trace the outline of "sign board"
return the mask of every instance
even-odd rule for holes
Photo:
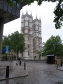
[[[6,52],[6,49],[2,49],[2,52]]]
[[[8,53],[8,46],[6,46],[6,53]]]

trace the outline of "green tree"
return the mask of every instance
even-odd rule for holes
[[[62,52],[63,48],[62,42],[60,37],[58,36],[54,37],[56,36],[51,36],[51,38],[47,40],[47,41],[44,46],[43,53],[43,55],[52,54],[54,54],[56,56],[61,56],[59,57],[63,56],[63,50]]]
[[[56,29],[61,28],[63,19],[63,0],[15,0],[15,1],[21,5],[21,7],[27,4],[29,5],[30,4],[35,1],[39,2],[38,3],[39,6],[43,1],[46,1],[51,2],[49,1],[53,2],[56,2],[57,1],[58,3],[54,11],[55,16],[54,20],[55,24],[55,27],[58,28]],[[5,0],[9,3],[8,4],[12,6],[13,4],[13,2],[14,0]]]
[[[41,59],[42,54],[42,50],[38,51],[37,52],[38,56],[39,54],[39,59]]]
[[[6,35],[2,41],[2,49],[6,49],[7,44],[9,47],[10,43],[9,39]],[[7,61],[8,55],[8,54],[4,52],[2,52],[3,56],[2,55],[2,59],[6,59]]]
[[[10,35],[8,35],[7,39],[8,39],[7,41],[5,38],[4,38],[3,42],[5,46],[8,45],[9,47],[9,51],[13,49],[15,53],[16,51],[17,55],[17,59],[18,57],[18,53],[21,52],[23,56],[23,52],[25,49],[24,37],[23,34],[21,34],[17,31],[15,32]],[[8,40],[9,40],[9,42],[8,44]],[[3,47],[4,47],[4,46],[3,45]]]
[[[19,32],[17,31],[13,33],[12,32],[11,36],[8,37],[10,37],[11,45],[11,49],[13,49],[16,53],[17,51],[17,59],[18,57],[19,50],[22,54],[23,56],[23,52],[25,49],[24,37],[23,34],[19,34]]]
[[[10,45],[10,42],[8,37],[6,35],[2,41],[2,49],[5,49],[6,47],[6,45]]]

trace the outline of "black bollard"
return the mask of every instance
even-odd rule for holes
[[[20,61],[20,66],[21,64],[21,59]]]
[[[26,70],[26,63],[24,61],[24,70]]]
[[[60,66],[62,66],[62,62],[61,60]]]
[[[9,78],[9,66],[6,66],[6,78]]]

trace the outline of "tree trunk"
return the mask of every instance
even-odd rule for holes
[[[2,42],[3,30],[3,18],[0,18],[0,56],[1,58],[2,48]]]
[[[17,51],[17,60],[18,58],[18,49]]]
[[[22,58],[23,56],[23,51],[22,53]]]

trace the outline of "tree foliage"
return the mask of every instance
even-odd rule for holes
[[[38,51],[37,52],[38,56],[39,54],[39,60],[41,58],[42,54],[42,50]]]
[[[32,2],[37,1],[39,6],[40,5],[41,5],[43,1],[46,1],[51,2],[49,1],[54,2],[56,2],[57,1],[58,3],[54,11],[55,16],[54,20],[56,29],[61,28],[63,19],[63,0],[18,0],[14,0],[18,2],[16,3],[19,3],[21,5],[24,3],[28,4],[29,6]],[[8,4],[12,6],[13,4],[13,0],[5,0],[9,3]]]
[[[25,49],[24,37],[22,33],[21,35],[18,31],[15,32],[10,35],[7,36],[9,37],[4,37],[4,39],[2,43],[4,43],[2,45],[2,49],[3,47],[4,49],[7,44],[9,48],[9,51],[13,49],[15,53],[16,51],[18,56],[18,52],[24,53],[23,52]]]
[[[51,36],[51,38],[47,40],[47,41],[44,46],[43,53],[43,55],[54,54],[56,56],[63,56],[63,50],[62,52],[63,48],[62,42],[59,36],[54,37],[56,36]]]
[[[5,49],[6,47],[6,45],[10,45],[10,44],[9,40],[7,36],[6,35],[2,41],[2,49]]]

